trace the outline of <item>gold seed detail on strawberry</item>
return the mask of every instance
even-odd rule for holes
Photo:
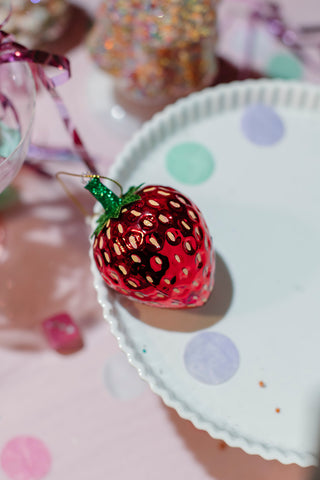
[[[93,252],[97,267],[107,285],[116,291],[134,300],[159,307],[173,308],[200,307],[208,300],[214,284],[215,256],[209,230],[201,213],[193,202],[174,188],[156,185],[132,187],[125,194],[118,197],[99,181],[99,177],[95,177],[85,186],[103,206],[105,210],[98,220],[94,235]]]

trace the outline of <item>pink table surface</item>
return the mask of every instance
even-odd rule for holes
[[[13,478],[28,480],[44,478],[50,480],[154,479],[251,480],[301,480],[310,478],[311,470],[247,455],[239,449],[229,447],[179,417],[175,411],[167,407],[139,378],[120,351],[104,320],[93,288],[88,259],[88,229],[83,218],[55,181],[41,177],[24,167],[14,182],[20,196],[18,202],[0,212],[0,455],[1,460],[0,479]],[[124,131],[115,123],[108,126],[92,108],[86,93],[93,66],[84,46],[80,45],[69,51],[73,74],[72,79],[59,89],[90,152],[98,161],[99,169],[105,173],[132,133]],[[85,347],[71,355],[62,355],[50,349],[43,336],[40,326],[43,319],[64,311],[70,313],[81,329]],[[9,441],[19,436],[30,436],[43,442],[52,460],[46,474],[36,473],[36,464],[32,464],[32,450],[23,450],[24,465],[18,477],[10,474],[4,452]],[[70,141],[49,98],[41,93],[38,102],[33,141],[47,145],[70,146]],[[91,209],[92,203],[78,186],[75,193]],[[71,163],[62,167],[68,171],[83,171],[83,166]],[[86,9],[92,12],[97,4],[96,0]],[[62,168],[56,161],[51,167],[56,170]]]

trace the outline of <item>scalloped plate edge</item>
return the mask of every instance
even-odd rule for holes
[[[277,89],[280,96],[286,94],[286,98],[281,99],[285,104],[289,101],[291,106],[293,99],[296,105],[303,108],[306,102],[312,103],[315,110],[320,110],[320,89],[317,85],[313,85],[292,81],[258,79],[232,83],[202,90],[179,100],[155,115],[136,132],[116,160],[109,173],[112,178],[117,178],[127,165],[128,158],[141,147],[142,141],[158,128],[159,124],[174,115],[178,122],[178,128],[186,124],[179,114],[184,111],[186,105],[190,108],[209,99],[218,101],[219,97],[230,93],[231,88],[234,93],[234,99],[244,105],[250,104],[253,100],[258,101],[261,90],[269,90],[267,97],[263,99],[267,104],[272,105],[278,102]],[[148,372],[146,367],[133,350],[120,330],[118,319],[112,314],[113,307],[108,298],[108,293],[96,267],[92,253],[92,248],[90,248],[91,269],[98,300],[102,308],[104,319],[109,323],[111,332],[115,337],[121,350],[126,354],[129,362],[138,372],[141,378],[148,383],[152,391],[162,398],[163,402],[168,406],[175,409],[182,418],[190,421],[196,428],[206,431],[211,437],[225,441],[231,447],[240,448],[248,454],[260,456],[266,460],[277,460],[284,464],[296,464],[302,467],[313,466],[317,464],[317,460],[313,454],[308,452],[302,453],[292,450],[286,450],[247,438],[229,430],[220,428],[212,422],[206,421],[187,407],[171,392],[161,387],[154,377]],[[155,144],[159,143],[159,138],[153,138],[152,144],[147,146],[148,150],[153,148]],[[95,211],[99,208],[96,204]]]

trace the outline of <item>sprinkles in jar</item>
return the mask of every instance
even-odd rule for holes
[[[217,38],[216,25],[216,3],[211,0],[155,0],[109,0],[103,2],[98,10],[95,24],[88,37],[88,47],[93,58],[100,68],[117,78],[117,84],[127,96],[133,100],[153,104],[165,103],[210,85],[213,81],[216,72],[215,47]]]

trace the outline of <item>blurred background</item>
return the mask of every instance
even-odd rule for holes
[[[35,74],[36,105],[33,119],[32,108],[27,109],[32,133],[29,147],[18,154],[24,163],[20,171],[13,171],[11,184],[0,196],[0,477],[21,480],[57,479],[98,480],[109,477],[119,480],[130,479],[273,480],[303,480],[311,478],[313,469],[266,460],[231,447],[199,430],[168,407],[142,382],[119,349],[105,322],[93,288],[88,256],[88,225],[54,179],[55,171],[66,170],[81,173],[86,169],[62,120],[66,112],[99,171],[105,175],[125,145],[146,120],[166,105],[192,92],[224,83],[265,77],[316,83],[320,82],[320,5],[318,0],[280,0],[276,2],[245,0],[195,1],[89,0],[12,0],[12,15],[2,28],[24,46],[66,56],[71,61],[71,79],[57,88],[65,107],[57,104]],[[22,138],[16,137],[19,125],[9,124],[3,113],[0,155],[5,159],[11,155],[3,149],[9,145],[12,151]],[[84,206],[91,210],[93,205],[80,186],[71,183],[71,187]],[[9,2],[0,0],[0,20],[7,18]],[[0,175],[4,175],[4,163],[0,161]],[[5,85],[0,76],[0,94]]]

